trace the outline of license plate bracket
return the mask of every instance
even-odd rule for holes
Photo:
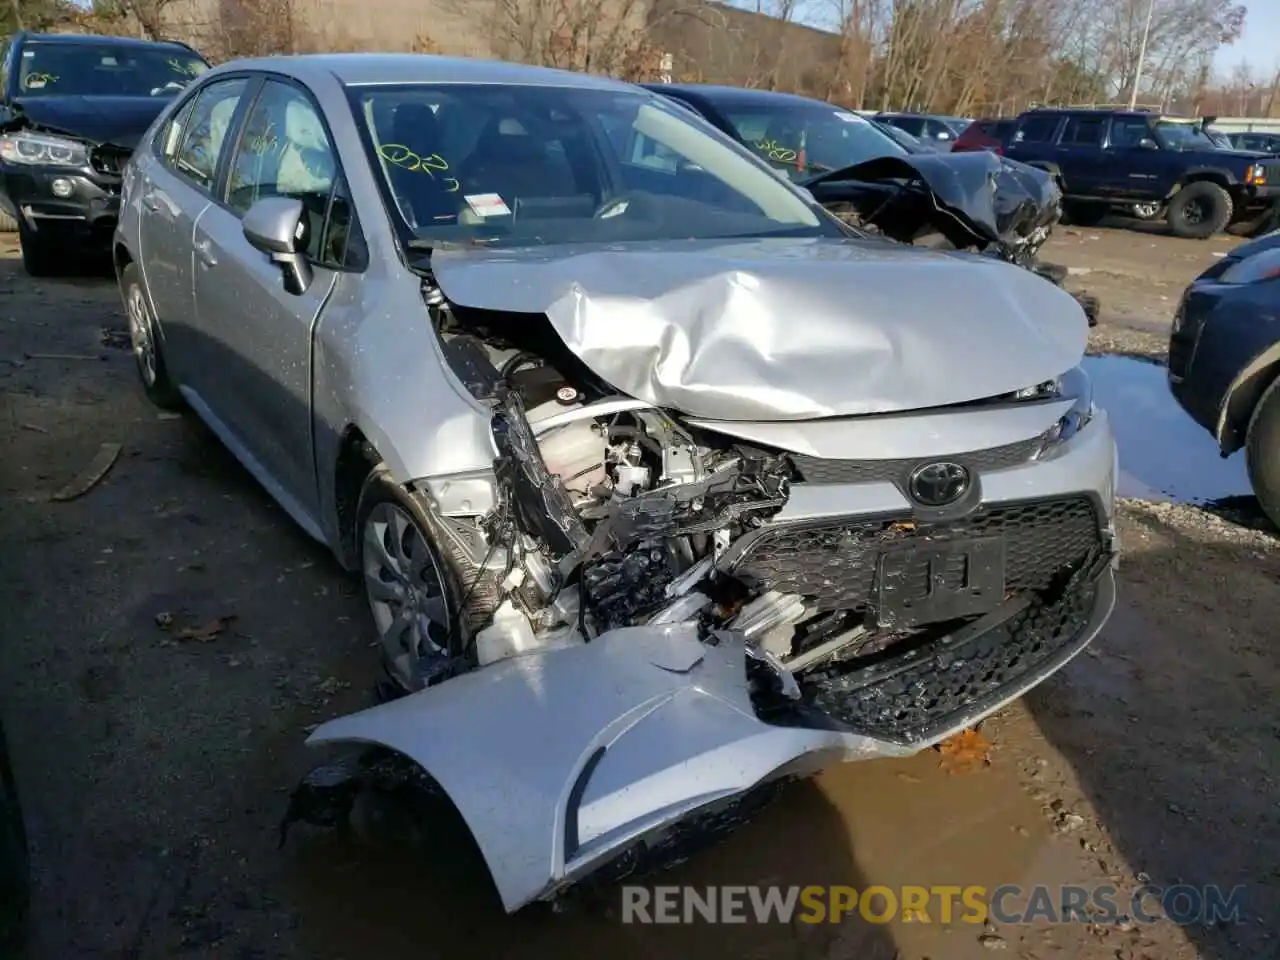
[[[1002,537],[989,537],[950,542],[902,546],[883,551],[878,558],[877,624],[883,628],[903,629],[918,625],[987,613],[1003,602],[1006,585],[1006,546]]]

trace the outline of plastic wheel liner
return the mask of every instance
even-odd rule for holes
[[[693,623],[619,628],[581,645],[539,651],[508,659],[385,704],[325,723],[307,741],[309,745],[348,743],[388,748],[427,772],[460,811],[484,857],[505,908],[510,912],[534,900],[547,899],[622,856],[654,844],[683,822],[774,780],[807,775],[838,761],[911,754],[972,723],[1033,686],[1076,654],[1098,632],[1114,604],[1114,580],[1105,562],[1080,580],[1080,590],[1063,599],[1075,610],[1030,617],[1024,602],[990,621],[991,630],[943,639],[867,685],[872,700],[889,685],[917,701],[928,695],[911,671],[952,684],[950,712],[923,726],[903,727],[901,738],[867,735],[834,715],[802,710],[767,713],[749,681],[751,658],[740,634],[724,631],[701,636]],[[977,677],[993,673],[982,650],[967,656],[968,643],[983,639],[1007,663],[1010,649],[1021,659],[1010,680],[984,691]],[[329,771],[327,786],[351,799],[353,785]],[[832,689],[842,703],[857,699],[848,689]],[[292,819],[308,819],[303,811],[291,811]]]

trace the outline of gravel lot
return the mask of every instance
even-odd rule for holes
[[[615,896],[505,918],[461,823],[451,811],[371,810],[357,838],[304,832],[277,850],[277,828],[290,790],[314,758],[300,745],[310,724],[367,703],[374,672],[362,598],[325,551],[305,538],[198,423],[156,414],[137,390],[114,285],[108,278],[38,282],[22,275],[12,240],[0,240],[0,592],[0,703],[29,817],[37,886],[35,959],[177,957],[324,958],[452,956],[467,950],[480,957],[671,956],[952,960],[1004,952],[1022,958],[1260,958],[1280,956],[1280,713],[1276,623],[1280,621],[1280,541],[1245,500],[1211,509],[1125,499],[1120,605],[1104,636],[1064,671],[983,727],[992,762],[959,774],[941,767],[939,754],[845,766],[794,788],[732,839],[676,869],[664,882],[700,884],[1115,884],[1126,892],[1143,883],[1248,886],[1244,922],[1218,927],[1134,923],[977,928],[961,923],[639,927],[620,924]],[[1045,256],[1073,268],[1070,284],[1103,297],[1103,320],[1092,336],[1093,349],[1160,358],[1169,317],[1184,283],[1236,240],[1196,242],[1122,230],[1060,228]],[[119,458],[92,491],[64,503],[49,498],[91,463],[104,443],[120,444]],[[181,629],[216,622],[221,629],[183,641]]]

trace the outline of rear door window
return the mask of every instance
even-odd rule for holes
[[[922,118],[914,117],[895,117],[889,119],[889,123],[917,137],[922,137],[925,133],[925,123]]]
[[[241,99],[246,91],[248,80],[242,77],[213,82],[199,92],[184,128],[178,132],[181,144],[169,157],[169,165],[179,174],[203,190],[210,190],[213,186],[219,157],[226,143],[226,137]]]
[[[1081,146],[1097,146],[1102,143],[1106,125],[1106,118],[1091,116],[1075,116],[1068,119],[1062,138],[1062,143],[1066,145]]]
[[[1121,148],[1138,147],[1142,140],[1154,138],[1149,124],[1146,120],[1138,118],[1115,118],[1111,122],[1110,142],[1112,146]]]
[[[1049,143],[1053,141],[1059,125],[1060,119],[1059,115],[1034,115],[1028,117],[1023,121],[1019,130],[1014,139],[1019,143]]]

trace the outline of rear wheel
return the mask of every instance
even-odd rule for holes
[[[1171,231],[1178,237],[1194,239],[1207,239],[1221,232],[1231,220],[1234,205],[1230,194],[1218,184],[1199,180],[1187,185],[1177,192],[1169,202],[1166,212],[1166,219]]]
[[[129,328],[131,345],[141,383],[148,399],[159,408],[166,410],[180,410],[184,404],[178,388],[169,375],[155,321],[150,309],[137,264],[129,263],[120,274],[120,287]]]
[[[1263,510],[1276,527],[1280,529],[1280,376],[1264,392],[1253,413],[1246,434],[1246,459],[1251,484]]]

